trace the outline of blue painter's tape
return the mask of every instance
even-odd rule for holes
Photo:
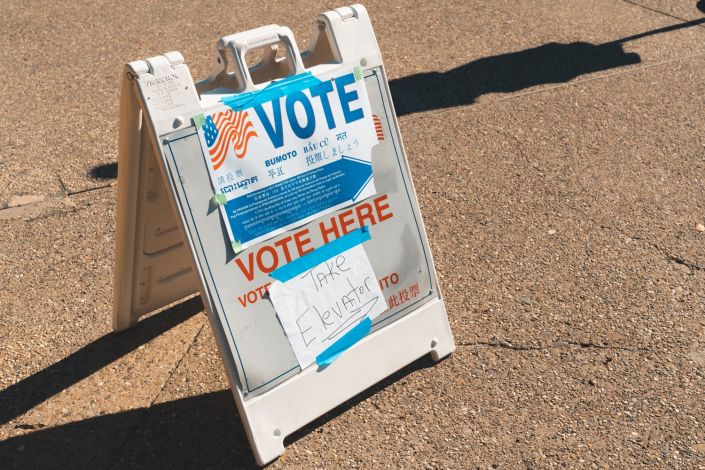
[[[318,366],[323,367],[327,366],[337,359],[341,354],[363,338],[370,332],[372,323],[370,318],[367,315],[362,321],[332,345],[325,350],[316,357],[316,362]]]
[[[337,255],[353,247],[371,239],[368,226],[363,227],[333,241],[271,272],[270,276],[281,282],[285,282]]]
[[[248,108],[274,100],[280,97],[288,95],[294,92],[315,87],[321,85],[321,80],[312,75],[310,71],[272,82],[264,88],[260,90],[238,94],[233,96],[226,97],[221,100],[225,105],[236,111]]]

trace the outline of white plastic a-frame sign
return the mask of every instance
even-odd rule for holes
[[[454,346],[410,175],[377,43],[365,8],[357,5],[323,13],[316,21],[310,49],[300,54],[290,29],[274,25],[220,38],[212,74],[195,85],[181,55],[175,52],[126,65],[121,94],[114,325],[117,331],[135,324],[141,316],[200,291],[256,462],[263,465],[284,453],[284,437],[425,354],[437,360],[453,352]],[[249,67],[244,57],[251,48],[264,50],[262,61]]]

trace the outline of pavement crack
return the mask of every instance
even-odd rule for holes
[[[647,246],[665,256],[666,260],[677,264],[685,266],[694,271],[705,271],[705,266],[691,261],[687,260],[681,256],[672,254],[666,249],[661,247],[656,243],[650,242],[647,240],[635,237],[630,237],[634,240],[643,242]]]
[[[489,346],[502,348],[507,349],[523,351],[537,350],[541,350],[544,348],[527,345],[519,344],[515,344],[500,338],[493,336],[487,344]]]
[[[630,235],[618,227],[603,224],[595,220],[582,210],[576,207],[568,206],[568,208],[581,215],[583,219],[595,225],[603,230],[615,231],[624,237],[641,244],[665,256],[666,260],[677,264],[685,266],[694,271],[705,271],[705,266],[686,259],[681,256],[672,254],[666,249],[657,244],[637,235]]]
[[[622,0],[623,2],[658,14],[664,16],[681,21],[688,21],[687,19],[671,14],[649,6],[640,4],[636,1],[632,0]]]
[[[705,266],[698,264],[698,263],[687,260],[681,256],[672,254],[666,249],[659,246],[658,244],[644,240],[646,245],[662,254],[666,259],[667,261],[682,265],[687,267],[693,271],[705,271]]]
[[[28,202],[11,200],[6,206],[0,208],[0,220],[18,219],[22,219],[29,222],[50,218],[60,214],[71,212],[75,212],[91,205],[93,203],[77,203],[73,196],[95,191],[101,190],[115,186],[115,182],[104,185],[85,189],[72,192],[67,189],[60,177],[57,176],[62,188],[61,194],[47,195],[29,195],[32,197],[26,201]]]
[[[682,257],[666,253],[667,259],[672,262],[685,266],[693,270],[705,271],[705,266],[686,260]]]
[[[65,195],[69,195],[69,191],[63,181],[59,174],[56,175],[58,181],[59,181],[61,187],[64,194]]]
[[[479,341],[458,343],[459,346],[466,347],[481,346],[512,350],[517,351],[543,351],[559,349],[579,348],[586,349],[613,350],[636,352],[650,352],[652,349],[645,347],[633,347],[602,344],[591,341],[577,341],[557,340],[546,346],[536,346],[524,344],[516,344],[510,341],[494,336],[488,341]]]
[[[111,183],[109,183],[104,185],[92,187],[84,189],[71,192],[67,192],[67,195],[70,196],[81,194],[94,191],[105,189],[111,187],[116,186],[115,182]]]
[[[109,460],[105,468],[108,470],[112,468],[116,468],[116,459],[122,455],[124,447],[130,439],[139,429],[145,416],[156,402],[163,392],[166,387],[170,382],[174,374],[178,369],[185,358],[193,347],[196,341],[208,322],[204,321],[202,325],[194,335],[191,342],[185,352],[170,371],[159,390],[154,396],[147,407],[143,408],[134,425],[129,429]]]

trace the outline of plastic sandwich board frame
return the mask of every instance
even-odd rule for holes
[[[200,291],[248,439],[258,464],[264,465],[284,453],[284,437],[427,353],[437,362],[455,349],[404,152],[378,45],[365,7],[356,5],[322,13],[316,20],[310,50],[300,53],[290,29],[271,25],[219,39],[213,70],[207,79],[195,84],[181,54],[174,52],[127,64],[123,75],[119,121],[118,194],[113,326],[117,332],[136,324],[140,317]],[[235,259],[256,253],[256,246],[236,254],[228,241],[220,214],[209,205],[213,190],[193,119],[219,104],[224,96],[259,91],[273,80],[305,72],[330,73],[354,65],[368,92],[379,144],[373,151],[373,164],[377,194],[350,210],[323,217],[331,223],[344,220],[363,204],[378,210],[376,224],[369,228],[373,238],[364,245],[390,309],[374,324],[370,332],[327,367],[299,368],[262,289],[266,273],[248,283],[236,276]],[[255,314],[243,315],[245,293],[259,292]],[[250,68],[245,60],[247,51],[256,48],[265,51],[260,63]],[[328,242],[314,233],[311,243],[321,246]],[[381,221],[385,209],[390,220]],[[277,54],[284,47],[285,57]]]

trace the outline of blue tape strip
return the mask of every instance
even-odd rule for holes
[[[370,317],[366,316],[362,321],[332,345],[325,350],[316,357],[316,362],[318,366],[323,367],[327,366],[335,360],[344,352],[364,337],[370,332],[372,324]]]
[[[220,99],[224,104],[236,111],[248,108],[271,101],[294,92],[315,87],[321,85],[321,80],[312,75],[311,72],[305,72],[300,74],[284,78],[280,80],[272,82],[261,90],[243,93]]]
[[[370,240],[369,228],[366,226],[363,227],[333,241],[283,266],[282,266],[270,273],[271,277],[281,282],[285,282],[337,255],[353,247],[366,241]]]

